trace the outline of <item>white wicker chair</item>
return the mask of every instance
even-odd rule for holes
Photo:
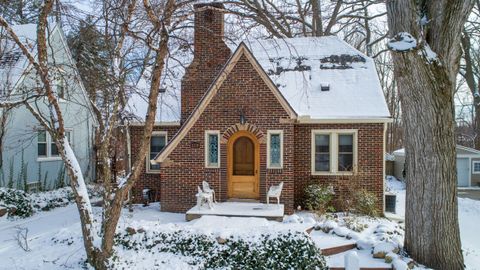
[[[209,182],[204,181],[202,182],[203,192],[212,194],[213,198],[213,202],[216,203],[215,191],[211,188],[210,187],[208,183]]]
[[[284,183],[282,181],[280,184],[275,186],[275,185],[270,187],[267,193],[267,204],[269,204],[269,198],[276,198],[277,200],[277,204],[278,206],[279,202]]]
[[[199,209],[205,204],[207,204],[210,209],[213,209],[213,197],[211,193],[209,193],[202,191],[202,190],[198,185],[198,193],[196,194],[197,200],[197,205]]]

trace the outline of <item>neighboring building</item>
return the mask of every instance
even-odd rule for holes
[[[7,186],[12,179],[14,187],[23,188],[26,179],[29,189],[38,189],[40,185],[48,189],[68,184],[68,180],[63,163],[50,136],[33,116],[25,106],[20,106],[7,111],[0,110],[0,118],[6,116],[6,123],[1,128],[4,133],[3,146],[1,150],[2,162],[2,175],[0,175],[0,185]],[[48,53],[50,69],[55,71],[52,80],[62,110],[68,137],[88,182],[94,177],[93,154],[93,147],[94,121],[91,113],[89,101],[73,61],[60,25],[51,25],[48,36]],[[12,40],[4,35],[1,40],[0,67],[0,81],[3,92],[0,92],[0,100],[18,100],[25,96],[25,93],[33,93],[38,84],[39,79],[34,69]],[[24,44],[30,49],[32,54],[36,56],[36,36],[37,26],[33,24],[12,26],[13,30]],[[48,103],[45,97],[41,97],[29,103],[48,116]],[[4,34],[4,29],[0,29]]]
[[[458,183],[458,187],[467,187],[480,186],[480,151],[465,146],[457,145],[456,148],[457,179]],[[403,148],[397,150],[393,152],[394,158],[394,176],[398,179],[405,180],[405,149]]]
[[[304,187],[314,183],[331,185],[335,188],[338,210],[341,206],[339,199],[348,197],[354,181],[377,196],[379,209],[383,209],[385,129],[391,119],[376,72],[374,61],[335,36],[260,40],[229,48],[224,41],[223,4],[195,4],[194,57],[182,80],[181,97],[168,98],[173,101],[181,100],[181,111],[176,119],[169,119],[168,123],[157,122],[147,160],[155,160],[156,164],[147,164],[147,170],[133,190],[138,199],[143,188],[155,189],[159,194],[162,211],[184,212],[196,204],[197,187],[205,179],[214,188],[219,201],[239,199],[266,201],[265,196],[269,186],[285,182],[281,199],[288,214],[302,204]],[[132,128],[131,153],[135,155],[142,129],[141,125]],[[160,98],[171,97],[173,93],[166,91]],[[160,109],[173,107],[163,102]]]

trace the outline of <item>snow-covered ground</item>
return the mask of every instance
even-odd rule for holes
[[[467,269],[476,270],[480,270],[480,234],[478,230],[480,222],[480,201],[458,197],[458,203],[459,219],[461,238],[465,262]],[[403,219],[405,215],[405,184],[391,176],[387,177],[387,188],[393,193],[397,194],[396,211],[396,216]]]
[[[133,213],[123,211],[118,231],[124,231],[127,227],[142,228],[149,230],[176,231],[180,230],[213,235],[225,238],[233,235],[237,236],[268,233],[285,230],[304,231],[308,228],[320,224],[321,230],[313,230],[310,235],[314,243],[322,249],[344,244],[356,243],[368,248],[357,251],[362,266],[390,267],[381,259],[373,259],[370,251],[371,245],[376,245],[386,236],[392,236],[391,231],[399,231],[389,240],[401,243],[403,238],[403,231],[396,223],[383,219],[372,219],[365,217],[345,217],[341,215],[332,219],[317,221],[313,219],[311,214],[304,212],[287,217],[283,223],[257,218],[204,217],[191,222],[185,222],[185,214],[158,212],[159,204],[153,204],[149,207],[135,206]],[[85,265],[85,253],[83,249],[78,213],[75,205],[72,204],[45,212],[39,212],[26,219],[9,220],[0,217],[0,269],[83,269]],[[467,269],[480,269],[480,237],[477,231],[480,223],[480,201],[459,198],[459,213],[462,241]],[[161,265],[162,269],[198,269],[199,266],[192,265],[187,257],[170,253],[154,254],[138,254],[133,251],[118,249],[118,255],[127,257],[134,262],[136,269],[150,269],[156,265]],[[397,194],[397,218],[404,217],[405,189],[404,184],[390,177],[387,182],[390,191]],[[18,228],[28,228],[29,250],[28,252],[19,247],[16,238]],[[328,266],[343,266],[345,253],[327,257]],[[100,216],[100,208],[94,207],[94,214]]]

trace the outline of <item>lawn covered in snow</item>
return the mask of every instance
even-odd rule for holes
[[[357,251],[362,266],[381,267],[391,267],[382,259],[372,259],[371,249],[384,249],[388,251],[391,247],[382,243],[387,237],[389,242],[401,244],[403,240],[403,228],[395,222],[384,219],[374,219],[366,217],[344,216],[340,214],[315,220],[310,213],[302,212],[285,218],[284,222],[268,221],[262,218],[245,218],[205,217],[186,223],[184,214],[160,212],[158,203],[147,207],[135,205],[133,213],[124,209],[119,224],[118,232],[125,232],[127,227],[153,232],[157,231],[168,232],[178,231],[224,238],[234,237],[253,238],[266,234],[275,234],[287,231],[302,232],[311,227],[317,227],[309,234],[316,247],[323,249],[345,244],[357,243],[362,249]],[[38,212],[31,217],[23,219],[8,219],[4,217],[0,219],[0,269],[84,269],[86,259],[82,241],[78,213],[74,203],[48,211]],[[201,265],[195,264],[195,258],[168,252],[153,253],[126,249],[117,246],[116,251],[121,260],[115,265],[128,267],[127,263],[135,265],[135,269],[201,269]],[[459,213],[462,241],[467,269],[480,269],[480,239],[477,229],[480,222],[480,202],[468,199],[459,198]],[[391,192],[397,193],[397,218],[404,216],[405,188],[403,183],[389,177],[387,185]],[[28,229],[28,242],[30,251],[24,251],[18,244],[15,238],[20,228]],[[343,267],[345,252],[326,257],[329,267]],[[94,206],[94,214],[99,217],[101,209]]]

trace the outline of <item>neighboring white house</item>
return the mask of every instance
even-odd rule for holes
[[[6,123],[0,127],[4,133],[3,140],[3,146],[0,152],[2,159],[2,165],[0,169],[0,186],[10,186],[21,188],[36,189],[40,184],[49,189],[68,184],[63,162],[60,157],[56,146],[50,136],[28,110],[26,106],[22,105],[7,111],[0,109],[0,119],[6,116]],[[94,120],[88,98],[67,45],[66,39],[59,24],[49,24],[48,39],[48,59],[54,90],[58,96],[63,115],[68,137],[80,164],[87,181],[94,177],[93,150]],[[0,89],[0,101],[14,101],[23,99],[27,95],[31,96],[35,89],[40,87],[39,80],[35,70],[14,42],[5,33],[5,29],[0,28]],[[35,57],[37,52],[36,43],[36,36],[37,26],[33,24],[12,26],[14,31]],[[28,103],[48,116],[48,103],[45,96],[41,96]]]
[[[465,187],[480,186],[480,151],[470,148],[458,145],[456,146],[457,160],[457,165],[458,187]],[[395,158],[394,163],[394,176],[398,179],[404,180],[405,158],[405,149],[403,148],[392,152]]]

